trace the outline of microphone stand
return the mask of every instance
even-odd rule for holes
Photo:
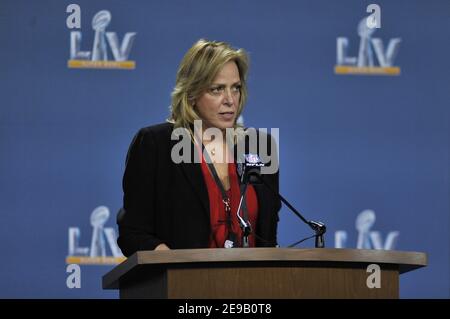
[[[248,238],[251,233],[251,226],[250,222],[243,219],[240,215],[240,213],[243,201],[244,200],[247,189],[249,183],[248,179],[242,186],[241,195],[239,204],[237,212],[237,216],[239,223],[240,226],[243,232],[242,237],[242,247],[244,248],[248,248],[249,246],[249,240]]]
[[[324,248],[325,246],[324,235],[326,231],[326,225],[321,222],[312,221],[312,220],[308,221],[280,194],[273,189],[259,174],[252,174],[255,176],[275,195],[280,198],[281,201],[296,215],[315,232],[315,248]]]

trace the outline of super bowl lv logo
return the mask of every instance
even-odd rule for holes
[[[357,56],[350,56],[348,52],[351,43],[347,37],[337,37],[337,62],[334,69],[336,74],[359,74],[382,75],[400,75],[400,68],[394,65],[394,61],[399,51],[401,38],[391,38],[385,51],[382,39],[371,37],[380,28],[371,27],[367,16],[361,20],[357,28],[357,32],[360,38],[358,52]]]
[[[68,234],[68,255],[66,259],[66,264],[116,264],[121,262],[126,259],[122,254],[117,244],[117,237],[114,228],[104,227],[105,224],[109,218],[110,212],[106,206],[99,206],[93,210],[90,217],[90,221],[92,228],[91,242],[90,247],[84,247],[80,246],[81,231],[79,227],[69,227]],[[107,256],[110,251],[111,255]],[[106,250],[108,246],[110,250]]]
[[[136,65],[135,61],[128,60],[137,32],[126,32],[120,44],[117,32],[106,32],[107,27],[109,26],[112,20],[112,16],[110,12],[106,10],[101,10],[94,15],[91,24],[94,34],[94,38],[91,51],[82,51],[82,31],[70,31],[70,58],[68,61],[68,68],[85,68],[108,69],[134,69]],[[77,4],[72,4],[68,6],[66,11],[71,14],[67,18],[66,22],[68,29],[81,29],[81,9]],[[110,51],[114,60],[108,60],[108,51]]]
[[[389,231],[384,241],[380,232],[371,230],[376,220],[376,213],[372,210],[368,209],[361,212],[356,219],[355,226],[357,233],[356,249],[361,249],[394,250],[400,234],[400,231]],[[347,231],[340,230],[335,232],[335,248],[345,248],[347,245],[347,241],[348,235]]]

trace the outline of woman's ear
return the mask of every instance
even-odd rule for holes
[[[196,101],[194,97],[193,96],[189,96],[188,99],[192,107],[194,108],[196,104]]]
[[[196,100],[195,99],[191,99],[191,101],[190,101],[193,108],[195,108],[196,104]]]

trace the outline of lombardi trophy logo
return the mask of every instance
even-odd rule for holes
[[[103,233],[104,229],[104,225],[109,217],[109,209],[103,206],[100,206],[93,211],[90,218],[91,226],[93,227],[93,231],[90,252],[90,257],[106,257],[106,250],[104,238]]]
[[[82,51],[81,48],[82,35],[81,31],[71,31],[70,36],[70,59],[68,62],[68,68],[106,68],[135,69],[135,61],[128,60],[134,40],[136,36],[136,32],[127,32],[124,37],[120,45],[116,32],[105,32],[112,19],[111,13],[106,10],[101,10],[95,14],[92,20],[92,28],[95,33],[92,51]],[[108,44],[113,56],[114,61],[108,60]]]
[[[93,229],[90,248],[78,246],[81,233],[79,227],[69,227],[69,255],[66,259],[66,263],[71,264],[113,264],[121,262],[124,258],[120,251],[116,241],[116,234],[114,228],[104,227],[105,224],[109,218],[110,212],[106,206],[99,206],[92,211],[90,218],[90,223]],[[106,242],[107,242],[113,256],[107,256],[106,247]]]
[[[106,27],[110,24],[111,19],[111,15],[109,11],[104,10],[97,13],[93,18],[92,23],[92,27],[95,32],[94,44],[93,45],[92,60],[96,61],[101,60],[107,60],[107,50],[105,36],[105,31]]]
[[[376,219],[376,213],[372,210],[363,210],[358,216],[356,220],[355,227],[358,232],[357,249],[369,249],[386,250],[390,250],[394,249],[400,233],[399,231],[393,231],[389,232],[384,243],[382,237],[381,233],[377,231],[371,231]],[[347,240],[347,232],[341,230],[335,232],[335,248],[345,248]]]
[[[395,75],[400,75],[400,67],[394,66],[394,60],[398,53],[400,45],[401,39],[397,38],[390,39],[387,49],[384,51],[383,41],[379,38],[372,38],[373,34],[376,32],[377,28],[369,28],[367,21],[367,16],[359,22],[357,30],[360,40],[358,53],[357,57],[348,56],[349,39],[345,37],[337,37],[337,62],[335,68],[335,74],[372,74]],[[375,66],[375,57],[378,62],[379,66]]]

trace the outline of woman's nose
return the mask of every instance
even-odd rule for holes
[[[232,89],[226,89],[224,92],[224,103],[228,105],[232,105],[234,102],[233,98],[233,94],[231,90]]]

